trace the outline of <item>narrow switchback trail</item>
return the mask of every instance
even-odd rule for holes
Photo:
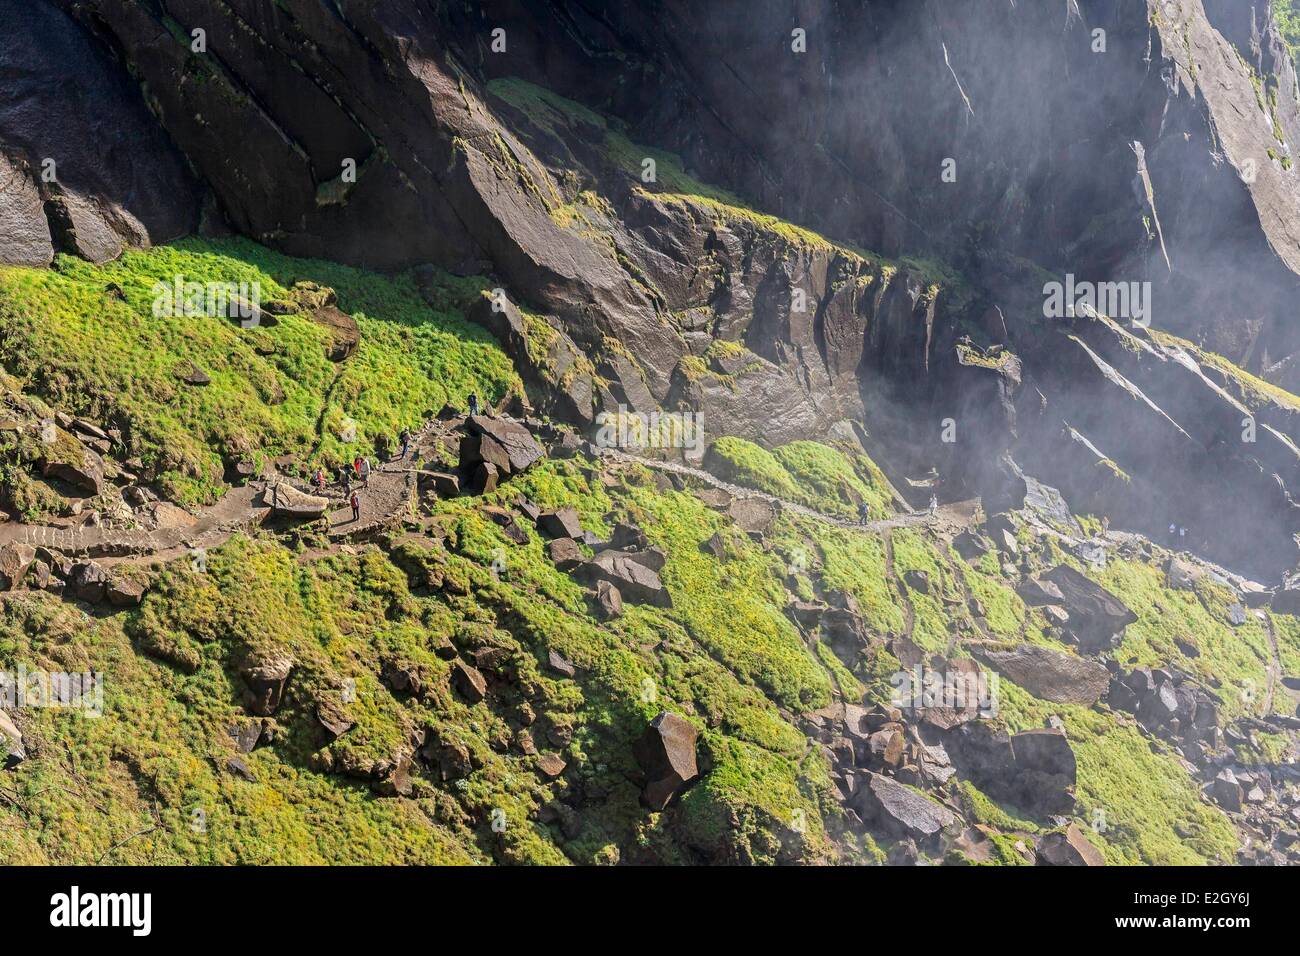
[[[958,530],[971,526],[973,515],[964,514],[969,508],[969,502],[960,502],[941,506],[934,515],[924,512],[915,512],[888,519],[873,520],[864,523],[818,510],[763,491],[734,484],[721,479],[704,469],[679,462],[648,458],[615,449],[598,449],[598,457],[628,463],[640,464],[654,470],[693,478],[738,498],[756,498],[777,506],[780,510],[816,519],[842,528],[877,533],[884,533],[896,528],[913,527],[952,527]]]
[[[308,481],[272,475],[229,490],[217,503],[161,528],[115,528],[108,524],[73,526],[11,522],[0,526],[0,546],[11,543],[47,548],[74,557],[102,559],[106,564],[139,563],[177,557],[191,550],[217,548],[235,533],[257,527],[272,516],[273,510],[263,502],[263,493],[275,483],[284,483],[309,494],[317,493]],[[362,516],[354,521],[348,499],[336,481],[326,488],[325,497],[337,502],[326,511],[328,537],[336,542],[370,534],[406,514],[414,498],[419,470],[415,462],[432,458],[438,445],[449,441],[462,418],[428,421],[413,437],[408,456],[375,464],[367,488],[358,488]],[[785,512],[811,518],[845,529],[885,535],[896,528],[923,527],[953,532],[973,524],[973,511],[966,502],[942,506],[934,516],[923,512],[863,523],[818,510],[769,493],[728,482],[703,469],[677,462],[652,459],[613,449],[600,449],[595,456],[600,460],[643,465],[651,469],[690,478],[741,499],[760,499]]]

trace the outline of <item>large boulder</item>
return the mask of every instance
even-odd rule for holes
[[[934,844],[942,831],[956,821],[956,817],[951,811],[919,792],[891,778],[867,771],[860,780],[854,799],[855,808],[864,821],[874,824],[896,838],[911,838],[922,844]]]
[[[21,733],[8,714],[4,710],[0,710],[0,764],[6,769],[11,769],[23,761],[26,757],[26,752],[24,747]]]
[[[472,704],[481,702],[486,697],[486,680],[481,672],[476,668],[461,661],[456,661],[453,666],[451,676],[452,685],[464,700]]]
[[[294,664],[292,658],[281,654],[273,654],[255,658],[247,662],[241,671],[246,687],[244,699],[247,710],[258,716],[270,716],[274,714],[282,701],[285,688]]]
[[[124,577],[111,577],[105,588],[105,596],[111,605],[117,607],[129,607],[138,605],[142,602],[145,591],[144,585],[132,579]]]
[[[266,727],[265,720],[236,720],[227,726],[227,731],[234,744],[236,750],[242,754],[251,753],[263,739]]]
[[[773,504],[766,499],[754,497],[734,499],[729,505],[728,514],[737,527],[746,532],[753,534],[760,534],[766,532],[776,518],[776,510]]]
[[[662,549],[655,547],[651,547],[641,550],[623,552],[630,559],[656,573],[661,572],[667,562],[667,555]]]
[[[331,505],[329,499],[304,492],[285,482],[279,482],[267,488],[263,493],[263,504],[271,509],[273,514],[284,517],[301,518],[321,517]]]
[[[1090,843],[1076,824],[1070,823],[1064,831],[1051,832],[1041,838],[1036,848],[1036,861],[1037,865],[1058,866],[1104,866],[1105,862],[1099,850]]]
[[[488,436],[469,434],[462,437],[459,448],[459,467],[462,473],[471,473],[476,469],[484,465],[489,465],[501,475],[506,476],[510,475],[510,465],[509,456],[505,448],[494,439]]]
[[[560,571],[572,571],[583,563],[584,559],[578,545],[572,538],[560,537],[547,542],[547,555]]]
[[[970,531],[963,531],[953,539],[952,546],[962,558],[970,562],[977,561],[992,549],[986,537]]]
[[[1043,574],[1042,578],[1054,585],[1062,594],[1062,603],[1069,615],[1068,627],[1084,650],[1092,652],[1113,647],[1125,627],[1137,620],[1137,616],[1117,597],[1070,566],[1062,564]]]
[[[638,603],[646,603],[661,607],[672,607],[671,596],[657,573],[636,559],[635,555],[614,551],[603,551],[591,560],[579,566],[574,573],[575,578],[594,587],[602,580],[615,586],[623,598]]]
[[[1077,776],[1077,765],[1068,741],[1063,732],[1057,729],[1031,730],[1011,735],[981,721],[958,727],[945,738],[946,748],[956,768],[988,795],[1035,815],[1046,816],[1071,813],[1074,805],[1073,789]]]
[[[696,753],[697,730],[680,715],[664,711],[654,718],[634,747],[634,755],[645,778],[641,799],[646,806],[655,811],[663,810],[675,795],[698,776]]]
[[[1167,587],[1176,590],[1193,590],[1198,580],[1204,576],[1204,571],[1190,562],[1171,555],[1167,560],[1165,568]]]
[[[1300,583],[1295,586],[1278,589],[1268,602],[1273,611],[1280,614],[1300,615]]]
[[[0,263],[39,266],[48,265],[53,257],[54,249],[39,190],[28,164],[0,150],[0,254]]]
[[[1027,605],[1034,606],[1061,605],[1064,601],[1063,594],[1056,585],[1030,576],[1017,586],[1016,592]]]
[[[1077,780],[1077,764],[1071,747],[1063,731],[1052,727],[1025,731],[1010,736],[1014,765],[1014,779],[1010,782],[1015,794],[1013,802],[1029,811],[1048,815],[1072,813],[1074,805],[1073,789]]]
[[[1224,768],[1214,779],[1206,790],[1216,803],[1231,812],[1241,812],[1244,795],[1244,790],[1231,768]]]
[[[354,318],[338,309],[335,305],[329,304],[310,312],[312,320],[326,329],[329,333],[329,340],[326,346],[326,357],[332,362],[342,362],[353,354],[360,342],[361,336],[359,326]]]
[[[976,661],[970,658],[944,658],[935,656],[924,671],[913,671],[906,684],[899,688],[899,707],[915,712],[921,722],[943,731],[949,731],[961,725],[977,719],[994,703],[988,681]]]
[[[1014,758],[1009,734],[983,721],[962,725],[946,738],[948,751],[964,777],[968,777],[982,789],[990,793],[999,786],[1004,786],[1013,772]]]
[[[496,466],[486,461],[481,461],[472,469],[469,486],[476,489],[482,494],[489,494],[497,488],[502,474]]]
[[[107,571],[100,565],[92,561],[85,561],[74,564],[68,579],[67,590],[73,598],[92,604],[97,604],[103,601],[111,579]]]
[[[609,621],[622,616],[624,609],[621,594],[617,587],[607,581],[597,581],[596,590],[596,610],[602,621]]]
[[[821,612],[815,623],[819,625],[821,639],[846,666],[852,668],[857,667],[862,651],[870,645],[872,637],[871,632],[854,604],[850,607],[830,607]]]
[[[458,496],[460,492],[460,480],[458,476],[449,473],[438,471],[421,471],[418,476],[418,481],[422,489],[428,487],[432,487],[437,497],[442,498],[453,498]]]
[[[479,439],[478,449],[479,459],[468,464],[475,465],[480,461],[488,461],[495,465],[503,477],[523,472],[537,461],[544,457],[545,453],[529,431],[522,425],[509,419],[480,416],[470,416],[466,422],[466,429],[469,437]],[[465,459],[466,445],[462,443],[462,468],[468,467]]]
[[[317,702],[315,713],[317,723],[326,733],[330,741],[337,739],[355,726],[355,721],[338,700],[325,699]]]
[[[636,525],[624,522],[619,522],[614,525],[609,538],[608,546],[616,550],[641,551],[649,547],[649,541],[644,531]]]
[[[34,548],[28,545],[20,543],[8,543],[0,548],[0,589],[9,589],[19,586],[27,571],[36,559],[36,552]]]
[[[543,512],[538,516],[537,527],[544,534],[552,538],[564,538],[577,539],[581,537],[583,533],[578,513],[572,506],[566,506],[553,511]]]
[[[59,427],[53,427],[45,436],[51,439],[43,444],[41,462],[42,476],[62,481],[93,495],[101,494],[104,482],[104,461],[100,455],[85,446],[75,436]]]
[[[441,736],[436,728],[431,727],[426,729],[424,741],[418,753],[423,761],[434,769],[439,779],[445,782],[461,779],[471,773],[474,768],[474,761],[468,747],[461,741]]]
[[[1072,654],[1041,646],[1026,644],[1007,651],[982,651],[979,656],[997,672],[1037,697],[1055,703],[1065,703],[1092,706],[1106,691],[1110,682],[1110,673],[1104,665]]]

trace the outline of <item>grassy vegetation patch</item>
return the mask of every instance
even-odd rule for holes
[[[130,454],[139,455],[177,501],[210,502],[222,493],[224,465],[242,457],[260,461],[286,454],[337,464],[372,446],[374,438],[417,425],[448,401],[461,406],[471,390],[493,403],[518,384],[509,359],[487,333],[463,319],[462,312],[480,291],[481,280],[444,277],[431,306],[422,298],[412,275],[385,276],[318,260],[293,259],[242,239],[214,241],[192,238],[167,247],[127,252],[118,260],[99,266],[61,255],[52,270],[0,266],[0,364],[55,407],[123,427]],[[331,363],[325,355],[329,333],[306,314],[282,315],[277,324],[248,328],[221,316],[155,314],[156,282],[171,286],[178,276],[185,281],[258,285],[263,301],[282,296],[295,281],[309,280],[336,290],[339,307],[356,319],[362,338],[354,354],[342,364]],[[186,385],[181,378],[193,367],[211,378],[207,386]]]
[[[1117,596],[1139,617],[1127,628],[1115,655],[1127,667],[1157,667],[1168,663],[1194,675],[1216,688],[1227,718],[1255,712],[1263,706],[1268,677],[1267,667],[1271,655],[1265,626],[1251,614],[1244,625],[1233,627],[1229,622],[1228,609],[1232,593],[1205,577],[1199,580],[1194,591],[1165,588],[1165,575],[1157,568],[1135,561],[1111,560],[1103,571],[1090,573],[1099,583]],[[1197,648],[1199,656],[1187,656],[1179,641]]]
[[[700,548],[724,522],[692,495],[676,492],[661,494],[639,487],[632,496],[635,504],[648,520],[645,527],[652,540],[664,548],[669,557],[661,576],[673,596],[675,614],[681,618],[695,638],[737,675],[760,686],[777,701],[796,710],[815,709],[829,701],[830,680],[805,647],[797,630],[784,613],[785,600],[780,563],[751,545],[742,545],[731,559],[720,563]]]
[[[1111,865],[1195,865],[1232,863],[1238,841],[1229,819],[1216,807],[1202,800],[1199,790],[1171,752],[1143,736],[1133,724],[1121,723],[1112,715],[1071,705],[1051,704],[1037,700],[1005,678],[999,682],[1000,715],[1013,731],[1043,726],[1047,717],[1055,714],[1062,718],[1078,764],[1076,817]]]
[[[881,519],[889,516],[892,498],[887,481],[876,465],[864,454],[850,456],[835,448],[815,441],[796,441],[770,451],[750,441],[726,435],[714,442],[709,448],[709,463],[725,480],[804,505],[827,514],[856,518],[862,503],[867,505],[869,518]]]

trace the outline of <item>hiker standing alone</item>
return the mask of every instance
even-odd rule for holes
[[[476,393],[470,393],[468,397],[469,413],[472,416],[476,416],[480,414],[479,403],[478,397]]]
[[[401,443],[401,451],[400,458],[404,460],[407,456],[411,440],[411,433],[409,429],[403,429],[399,436]]]
[[[360,500],[356,491],[352,491],[350,498],[350,504],[352,511],[354,522],[359,521],[360,513]]]

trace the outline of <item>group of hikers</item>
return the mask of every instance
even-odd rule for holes
[[[368,457],[358,455],[351,464],[345,464],[339,469],[338,483],[352,510],[353,521],[359,520],[361,507],[359,490],[368,489],[372,466]],[[312,482],[319,494],[324,495],[330,480],[324,467],[319,466],[316,471]],[[355,479],[357,487],[352,486]]]
[[[369,490],[369,483],[373,468],[369,456],[357,455],[351,463],[346,463],[340,467],[337,482],[352,511],[352,521],[359,521],[361,508],[360,490]],[[414,434],[408,429],[404,429],[399,433],[400,453],[389,460],[404,460],[410,452]],[[329,476],[324,466],[319,465],[311,481],[319,494],[324,495],[329,484]]]
[[[351,508],[353,521],[359,521],[361,509],[360,490],[368,490],[372,467],[370,459],[363,455],[357,455],[351,463],[342,465],[339,470],[338,483]],[[390,461],[407,459],[415,436],[409,428],[404,428],[397,437],[401,452],[389,458]],[[319,494],[324,495],[329,482],[329,477],[324,466],[318,466],[312,481]],[[476,393],[469,393],[467,402],[469,414],[474,417],[481,413],[479,399]]]

